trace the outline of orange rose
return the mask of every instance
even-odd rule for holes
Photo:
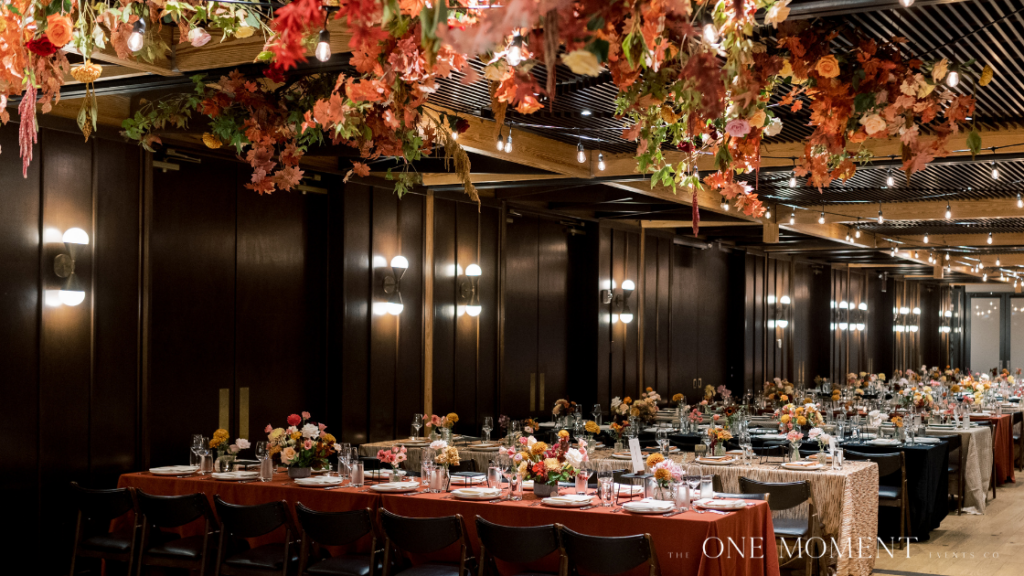
[[[829,55],[818,60],[815,70],[819,75],[825,78],[836,78],[840,73],[839,64],[834,55]]]
[[[73,25],[71,21],[68,17],[58,14],[52,14],[47,19],[47,27],[46,34],[51,43],[58,47],[62,47],[69,43],[72,39],[73,33]]]

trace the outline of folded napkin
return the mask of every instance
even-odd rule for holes
[[[492,488],[464,488],[453,491],[453,494],[472,496],[482,496],[491,495],[495,496],[500,495],[502,491],[500,489]]]
[[[320,485],[341,484],[344,479],[337,477],[315,476],[317,477],[312,477],[296,479],[295,483],[299,485]]]
[[[622,507],[628,511],[647,512],[659,511],[660,512],[667,512],[674,509],[674,502],[649,499],[645,498],[645,499],[635,502],[624,503]]]
[[[593,496],[582,495],[564,495],[560,496],[554,496],[543,499],[545,501],[554,503],[575,504],[579,504],[585,502],[590,502],[593,500]]]
[[[419,482],[389,482],[376,485],[374,487],[378,489],[385,490],[402,490],[406,489],[415,488],[419,486]]]
[[[928,444],[937,444],[941,442],[940,438],[928,437],[917,437],[916,442]]]
[[[717,456],[714,455],[710,456],[702,456],[701,458],[705,460],[727,460],[732,459],[732,456],[725,455],[721,456]]]
[[[732,499],[708,499],[697,500],[694,504],[701,507],[719,509],[742,509],[746,508],[746,502],[742,500]]]
[[[451,476],[451,484],[467,485],[474,484],[479,484],[485,482],[486,478],[485,476],[474,476],[470,477],[464,476]]]
[[[820,463],[813,461],[798,461],[796,462],[791,462],[786,464],[785,466],[790,467],[809,467],[820,466]]]

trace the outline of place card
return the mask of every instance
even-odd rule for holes
[[[629,441],[629,447],[631,459],[635,474],[639,474],[644,472],[644,465],[641,453],[641,449],[638,438],[631,438]]]

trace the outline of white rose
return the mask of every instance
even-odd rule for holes
[[[445,449],[447,446],[447,442],[442,440],[438,440],[431,443],[429,447],[434,450],[437,451]]]
[[[885,120],[878,114],[865,115],[860,119],[860,123],[864,126],[865,130],[869,135],[885,131],[887,127]]]
[[[583,454],[578,450],[574,448],[570,448],[570,449],[566,451],[565,456],[566,462],[571,466],[575,468],[579,467],[583,460]]]
[[[308,423],[302,427],[301,432],[303,438],[311,439],[315,439],[319,437],[319,430],[318,426],[314,424]]]

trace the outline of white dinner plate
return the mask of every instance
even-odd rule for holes
[[[808,461],[789,462],[782,464],[781,467],[789,470],[800,471],[815,471],[824,469],[823,465],[814,461]]]
[[[559,496],[550,497],[542,499],[542,503],[547,506],[565,508],[577,508],[589,505],[593,503],[593,497],[584,495],[563,495]]]
[[[738,462],[738,458],[726,456],[727,457],[709,457],[704,456],[696,458],[696,462],[701,465],[720,466],[730,466]]]
[[[630,460],[631,456],[630,452],[627,451],[623,452],[615,452],[610,456],[615,459],[626,460]],[[641,452],[641,457],[645,459],[649,454],[646,452]]]
[[[501,449],[501,443],[485,443],[481,442],[477,443],[469,444],[466,448],[472,451],[497,451]]]
[[[376,492],[389,493],[403,493],[416,491],[420,486],[420,482],[389,482],[370,486],[370,488]]]
[[[331,486],[338,486],[345,482],[343,478],[338,477],[316,476],[317,477],[300,478],[295,480],[295,484],[299,486],[321,488]]]
[[[451,491],[453,497],[464,500],[489,500],[497,498],[503,493],[500,489],[482,488],[462,488]]]
[[[785,440],[787,435],[781,434],[762,434],[755,436],[761,439],[768,440]]]
[[[919,443],[928,444],[937,444],[941,442],[941,439],[934,437],[920,436],[915,438],[915,442]]]
[[[867,444],[878,446],[897,446],[901,443],[899,440],[887,438],[877,438],[869,441]]]
[[[365,472],[365,477],[373,479],[378,479],[387,478],[389,474],[385,474],[386,470],[370,470]],[[408,473],[404,470],[397,470],[396,474],[399,478],[403,477]]]
[[[419,438],[411,438],[398,442],[401,444],[410,447],[425,446],[430,444],[430,441]]]
[[[486,482],[486,476],[481,475],[479,476],[474,476],[470,477],[462,476],[452,476],[450,483],[454,485],[470,485],[481,484]]]
[[[745,500],[722,498],[716,499],[708,498],[695,501],[694,505],[701,508],[725,511],[740,510],[745,509],[747,506]]]
[[[216,480],[225,481],[233,481],[235,482],[245,480],[250,480],[258,478],[259,474],[255,471],[231,471],[233,472],[217,473],[212,473],[210,476]]]
[[[622,508],[630,513],[639,514],[662,514],[670,512],[674,509],[674,502],[648,499],[644,499],[636,502],[628,502],[622,504]]]
[[[159,476],[178,476],[191,474],[195,473],[199,470],[198,466],[179,465],[175,466],[167,466],[148,469],[150,473]]]

